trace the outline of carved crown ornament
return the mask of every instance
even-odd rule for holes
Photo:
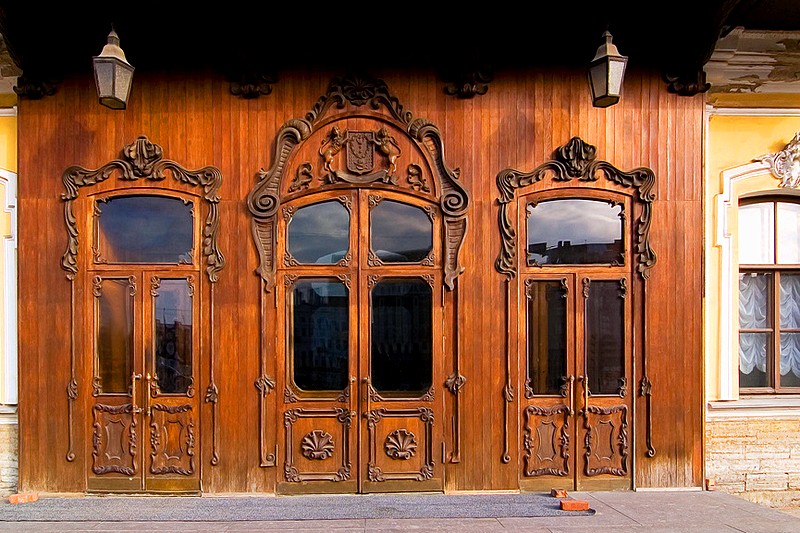
[[[573,137],[567,143],[556,150],[553,159],[540,165],[530,172],[524,172],[513,169],[504,169],[495,178],[500,193],[498,222],[501,236],[501,249],[495,264],[496,270],[511,280],[516,274],[517,233],[508,211],[508,206],[515,198],[516,191],[540,181],[549,175],[554,182],[568,182],[574,179],[583,182],[597,181],[600,175],[619,186],[636,189],[636,199],[642,206],[642,212],[635,224],[634,260],[637,272],[646,280],[649,276],[649,271],[656,262],[656,255],[650,246],[649,237],[654,195],[655,176],[651,168],[641,167],[625,173],[607,162],[596,159],[596,147],[587,143],[578,137]]]
[[[65,219],[68,237],[67,248],[62,257],[61,266],[66,272],[67,278],[72,281],[77,273],[77,257],[79,246],[78,226],[72,208],[73,201],[78,198],[80,189],[101,183],[116,173],[120,180],[129,181],[145,180],[161,182],[170,174],[177,182],[203,188],[203,196],[210,207],[203,232],[202,250],[207,262],[206,271],[211,282],[217,282],[218,272],[225,266],[225,259],[217,244],[219,221],[218,205],[219,197],[217,193],[222,181],[222,173],[217,167],[207,166],[197,170],[188,170],[174,161],[163,158],[163,151],[160,145],[151,142],[146,136],[142,135],[122,149],[120,158],[109,162],[97,169],[88,169],[78,166],[69,166],[61,176],[66,191],[60,196],[65,203]]]
[[[444,251],[443,266],[445,286],[452,291],[456,279],[464,270],[459,258],[466,231],[469,196],[459,180],[461,170],[450,168],[445,161],[443,141],[439,129],[427,120],[414,117],[389,91],[385,82],[355,75],[333,78],[326,92],[303,118],[290,119],[278,131],[272,166],[269,170],[261,169],[257,175],[257,182],[247,197],[248,207],[252,217],[252,231],[259,257],[259,266],[255,272],[263,279],[265,291],[270,291],[275,284],[278,217],[283,201],[312,191],[312,187],[352,186],[361,187],[381,186],[400,189],[409,194],[424,194],[438,203],[442,218]],[[403,152],[402,146],[410,146],[424,158],[425,169]],[[346,119],[358,117],[359,124],[374,123],[375,127],[347,128]],[[308,144],[321,137],[319,144],[310,151]],[[311,161],[299,160],[302,154],[311,155]],[[427,182],[427,174],[434,182]]]
[[[785,146],[783,150],[756,158],[752,161],[768,164],[771,172],[774,177],[780,180],[778,187],[796,189],[800,183],[800,131],[798,131],[789,143]]]

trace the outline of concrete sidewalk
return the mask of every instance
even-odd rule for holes
[[[545,516],[533,517],[503,516],[492,518],[342,518],[327,520],[240,520],[228,508],[224,522],[205,516],[200,520],[173,520],[151,521],[145,518],[157,512],[164,515],[164,498],[135,497],[135,505],[141,509],[142,521],[92,520],[76,521],[67,514],[57,520],[43,521],[10,521],[0,515],[0,531],[29,532],[192,532],[236,532],[279,531],[283,533],[319,532],[323,531],[369,533],[400,531],[475,532],[528,532],[570,532],[701,533],[800,533],[800,517],[719,492],[695,491],[641,491],[637,492],[609,492],[571,493],[569,497],[588,501],[595,514],[578,516]],[[175,498],[175,505],[180,507],[180,498]],[[245,496],[240,501],[254,498]],[[359,498],[351,495],[342,498]]]

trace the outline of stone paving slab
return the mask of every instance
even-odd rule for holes
[[[280,533],[352,532],[357,533],[427,532],[488,533],[594,533],[604,532],[625,533],[800,533],[800,517],[789,514],[724,493],[700,491],[644,491],[640,492],[607,492],[573,493],[571,497],[588,500],[594,515],[571,513],[555,516],[515,516],[507,511],[515,508],[506,504],[504,516],[479,518],[459,517],[442,518],[430,517],[400,518],[396,517],[287,520],[209,520],[198,517],[188,520],[74,520],[68,508],[59,521],[9,521],[4,512],[7,507],[0,507],[0,532],[39,533],[55,531],[67,533],[120,533],[209,532],[236,533],[274,531]],[[132,501],[141,505],[140,514],[151,512],[156,504],[166,505],[162,512],[179,509],[180,498],[127,497]],[[342,501],[365,501],[363,496],[338,496]],[[58,498],[63,502],[79,502],[90,498]],[[492,495],[514,501],[516,494]],[[241,497],[232,499],[258,501],[260,497]],[[230,499],[215,497],[201,497],[205,501]],[[436,495],[410,495],[429,500]]]

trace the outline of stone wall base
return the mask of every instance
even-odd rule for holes
[[[5,497],[9,496],[17,491],[18,478],[18,433],[17,414],[12,414],[0,413],[0,496]]]
[[[794,418],[747,417],[731,418],[714,417],[706,422],[705,464],[707,480],[718,490],[737,495],[749,500],[774,507],[800,506],[800,417]]]

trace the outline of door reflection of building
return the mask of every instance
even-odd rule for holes
[[[624,251],[621,239],[617,239],[612,242],[604,243],[587,243],[575,244],[567,240],[557,242],[555,246],[548,246],[547,242],[532,243],[528,245],[528,263],[533,264],[586,264],[599,263],[611,264],[618,263],[623,256]]]

